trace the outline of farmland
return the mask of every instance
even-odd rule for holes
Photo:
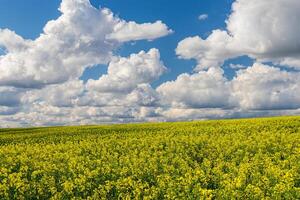
[[[300,117],[277,117],[271,118],[190,122],[90,126],[17,129],[0,129],[0,199],[300,199]]]

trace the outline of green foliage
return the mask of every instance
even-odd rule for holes
[[[0,129],[0,199],[300,199],[300,117],[284,117],[280,118],[233,120],[175,123],[161,123],[129,125],[97,126],[42,128],[22,129]]]

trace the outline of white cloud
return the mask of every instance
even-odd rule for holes
[[[179,75],[175,81],[167,82],[158,87],[157,91],[162,97],[162,101],[165,102],[173,107],[178,108],[182,107],[189,108],[225,108],[231,106],[232,103],[230,97],[230,87],[229,82],[223,75],[223,70],[219,68],[211,68],[207,71],[202,71],[191,75],[187,74],[183,74]]]
[[[12,52],[16,52],[24,50],[29,46],[30,42],[25,40],[14,32],[10,30],[6,29],[0,29],[0,47],[3,47],[5,51]]]
[[[7,54],[0,57],[0,85],[11,86],[25,88],[37,88],[52,84],[62,83],[72,79],[79,78],[86,67],[98,64],[105,64],[111,59],[113,51],[124,41],[147,39],[149,40],[164,36],[171,32],[166,25],[159,21],[154,23],[138,24],[134,22],[127,22],[113,15],[110,10],[105,8],[98,10],[91,5],[88,0],[63,0],[61,4],[60,10],[62,14],[59,18],[48,22],[44,28],[44,32],[36,40],[25,40],[11,31],[7,30],[0,30],[0,45],[6,49]]]
[[[23,95],[22,102],[25,104],[32,104],[36,102],[46,102],[51,105],[53,106],[62,107],[73,107],[78,102],[80,97],[83,95],[85,86],[82,80],[72,80],[61,84],[50,85],[43,88],[39,90],[32,90],[27,92]]]
[[[296,72],[292,72],[282,71],[278,68],[273,67],[256,63],[253,66],[243,70],[240,70],[237,75],[232,81],[233,89],[233,96],[238,99],[241,108],[249,110],[277,110],[296,109],[300,108],[300,87],[299,83],[300,77],[300,73]]]
[[[108,67],[108,74],[101,76],[99,80],[90,80],[85,84],[79,80],[73,80],[60,84],[49,85],[41,89],[27,91],[22,98],[23,111],[13,116],[13,120],[22,122],[22,124],[31,124],[39,126],[44,125],[61,124],[99,123],[108,122],[106,123],[120,122],[141,121],[154,120],[156,115],[155,110],[158,105],[159,97],[155,90],[151,87],[150,83],[158,78],[166,69],[160,59],[159,51],[156,49],[151,49],[147,52],[142,51],[137,54],[133,54],[128,57],[117,57],[111,61]]]
[[[138,24],[134,22],[130,21],[131,22],[120,21],[114,28],[114,32],[107,36],[107,39],[111,39],[116,40],[120,42],[124,42],[128,41],[145,39],[150,40],[152,40],[172,33],[173,31],[168,29],[168,28],[165,24],[160,21],[156,21],[155,23],[150,23]]]
[[[178,45],[176,49],[176,53],[178,54],[180,58],[187,59],[195,59],[199,62],[195,70],[198,71],[204,70],[210,67],[218,67],[223,64],[224,61],[232,57],[238,56],[239,54],[232,51],[229,43],[232,39],[227,33],[227,32],[219,30],[215,30],[206,40],[201,39],[199,36],[189,37],[181,41]]]
[[[202,14],[198,16],[198,19],[201,21],[206,20],[208,18],[208,14]]]
[[[232,7],[232,12],[226,22],[227,24],[226,30],[216,29],[206,38],[202,38],[198,36],[190,37],[186,38],[179,43],[176,50],[177,55],[183,59],[194,59],[198,62],[194,70],[198,72],[191,75],[185,74],[179,75],[176,81],[164,83],[157,90],[164,96],[163,100],[168,102],[171,106],[162,109],[162,115],[171,120],[173,116],[177,116],[182,119],[205,118],[206,114],[219,111],[221,113],[214,115],[209,115],[211,119],[219,116],[224,117],[263,116],[289,114],[295,114],[299,113],[300,103],[300,92],[299,87],[300,73],[296,71],[286,71],[274,66],[260,64],[260,62],[272,62],[277,65],[299,69],[300,65],[300,30],[298,20],[300,17],[300,2],[297,0],[283,0],[265,1],[255,0],[251,1],[243,0],[236,0]],[[222,78],[218,79],[220,81],[208,82],[204,81],[210,76],[201,76],[198,74],[207,74],[211,69],[215,69],[223,65],[226,60],[239,57],[245,55],[256,60],[255,64],[249,67],[238,64],[230,64],[229,67],[239,70],[232,80],[226,80],[223,74],[220,74]],[[208,90],[211,94],[199,91],[203,82],[210,83],[203,86],[203,91]],[[219,109],[206,110],[212,106],[206,104],[207,101]],[[212,87],[214,84],[219,83],[219,87]],[[230,111],[225,109],[226,106],[232,108]],[[226,99],[223,101],[217,101],[222,98]],[[201,108],[197,110],[197,105]]]
[[[127,58],[117,57],[113,59],[110,63],[108,67],[108,73],[99,78],[99,80],[88,80],[87,87],[92,90],[97,90],[97,91],[106,93],[113,92],[130,92],[140,84],[143,83],[150,83],[157,79],[165,72],[166,68],[160,60],[160,52],[156,49],[150,49],[148,53],[142,51],[137,54],[132,54]]]
[[[95,9],[88,0],[62,0],[60,8],[61,16],[57,19],[47,22],[40,36],[34,40],[26,40],[11,30],[0,29],[0,47],[5,55],[0,55],[0,90],[2,95],[0,99],[0,120],[11,126],[24,125],[37,125],[72,124],[89,123],[139,121],[153,115],[151,106],[157,103],[157,94],[149,84],[158,78],[166,69],[160,58],[160,52],[156,49],[152,49],[147,52],[143,51],[125,58],[114,55],[114,51],[125,42],[140,40],[152,40],[173,33],[165,24],[160,21],[139,24],[133,21],[127,22],[117,17],[108,8]],[[85,69],[90,66],[109,63],[108,74],[101,76],[99,80],[89,80],[86,84],[79,79]]]
[[[174,81],[164,83],[156,89],[160,95],[162,103],[158,113],[162,115],[164,120],[180,120],[233,117],[251,117],[290,114],[294,114],[299,113],[300,107],[300,88],[299,84],[300,76],[300,72],[290,72],[282,70],[278,68],[254,62],[253,66],[244,69],[240,69],[236,75],[232,80],[227,80],[224,76],[223,71],[219,68],[209,68],[208,71],[201,71],[192,75],[186,74],[182,74]]]
[[[227,30],[223,31],[218,29],[213,31],[207,39],[201,39],[200,37],[186,38],[178,44],[177,53],[180,57],[187,59],[193,58],[197,60],[199,64],[197,70],[204,69],[210,67],[215,67],[218,65],[222,65],[225,60],[239,56],[246,55],[259,61],[272,61],[272,62],[286,65],[297,68],[300,66],[300,28],[299,24],[300,12],[300,1],[296,0],[280,0],[268,1],[254,0],[250,1],[246,0],[236,0],[233,4],[231,14],[227,20]]]
[[[152,107],[159,106],[159,97],[158,93],[148,84],[144,83],[139,85],[128,95],[127,94],[126,101],[132,103],[130,104],[147,107]]]

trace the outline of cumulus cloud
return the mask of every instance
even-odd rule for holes
[[[108,74],[104,75],[98,80],[88,80],[87,87],[93,90],[96,90],[100,92],[130,92],[140,84],[143,83],[150,83],[159,78],[166,70],[166,68],[160,59],[160,52],[156,49],[150,49],[149,52],[142,51],[137,54],[130,54],[129,58],[115,57],[110,63],[108,67]]]
[[[142,51],[127,58],[114,55],[115,51],[125,42],[140,40],[152,40],[173,33],[163,22],[159,20],[153,23],[145,23],[139,24],[133,21],[128,22],[116,16],[107,8],[95,9],[88,0],[62,0],[59,10],[62,13],[60,17],[47,23],[39,37],[34,40],[24,39],[13,31],[6,29],[0,29],[0,47],[2,51],[0,57],[0,91],[2,95],[0,99],[0,115],[9,115],[9,117],[1,117],[1,121],[14,125],[41,125],[67,123],[81,123],[131,121],[140,116],[150,116],[150,107],[156,103],[157,97],[155,90],[149,85],[167,70],[160,59],[160,52],[156,49],[152,49],[148,52]],[[86,84],[79,79],[86,68],[99,64],[108,64],[108,74],[101,76],[99,80],[89,80]]]
[[[50,85],[38,90],[32,90],[28,91],[23,95],[22,100],[23,104],[32,104],[36,102],[46,102],[51,105],[58,107],[72,107],[77,103],[79,98],[83,95],[85,86],[82,80],[72,80],[61,84]]]
[[[138,24],[134,22],[130,21],[131,22],[120,21],[114,28],[114,32],[107,36],[107,39],[111,39],[116,40],[120,42],[124,42],[128,41],[145,39],[150,40],[152,40],[172,33],[173,31],[168,29],[168,28],[165,24],[160,21],[156,21],[155,23],[150,23]]]
[[[196,59],[199,64],[195,70],[199,70],[211,67],[215,67],[223,64],[225,60],[236,57],[246,55],[260,62],[269,61],[279,64],[286,65],[296,68],[300,67],[300,29],[298,20],[300,16],[299,10],[300,8],[300,2],[297,0],[281,0],[267,1],[255,0],[251,1],[245,0],[236,0],[232,6],[232,12],[226,22],[227,26],[226,30],[215,30],[205,39],[198,36],[185,39],[179,43],[176,51],[179,56],[186,59]]]
[[[24,88],[40,88],[50,84],[62,83],[72,79],[79,78],[86,67],[98,64],[105,64],[111,59],[113,52],[122,42],[145,39],[150,40],[167,35],[171,32],[166,25],[159,21],[153,23],[138,24],[134,22],[127,22],[115,16],[109,9],[103,8],[99,10],[93,7],[88,0],[63,0],[59,9],[62,14],[58,19],[50,21],[47,23],[42,34],[36,40],[25,40],[20,36],[9,30],[0,30],[0,44],[7,51],[6,54],[0,57],[0,85],[10,86]]]
[[[163,84],[157,88],[158,93],[162,96],[162,99],[173,107],[180,108],[184,107],[189,108],[224,108],[229,107],[231,103],[230,94],[230,87],[229,82],[223,75],[223,70],[219,68],[211,68],[207,71],[202,71],[191,75],[187,74],[180,74],[175,81],[167,82]]]
[[[291,72],[283,71],[278,68],[257,63],[256,62],[253,66],[243,70],[238,71],[237,75],[232,81],[233,92],[232,95],[237,98],[241,108],[251,110],[279,110],[296,109],[300,108],[300,87],[299,83],[300,77],[300,72]]]
[[[24,50],[27,48],[30,42],[25,40],[14,32],[10,30],[6,29],[0,29],[0,47],[4,48],[4,51],[11,52],[16,52]]]
[[[148,52],[142,51],[136,54],[132,54],[128,57],[117,57],[110,62],[107,74],[102,75],[98,80],[89,80],[85,86],[85,94],[78,99],[78,105],[91,105],[101,107],[111,106],[127,107],[131,107],[135,109],[140,106],[146,106],[150,107],[156,105],[158,100],[158,96],[150,84],[161,76],[166,70],[166,68],[160,59],[160,52],[156,49],[150,49]]]
[[[159,96],[157,92],[152,88],[150,84],[144,83],[143,84],[139,84],[132,92],[127,95],[126,100],[126,101],[131,103],[131,104],[140,106],[145,107],[154,107],[159,106]]]
[[[192,75],[186,74],[181,74],[175,81],[167,82],[158,87],[157,91],[160,95],[165,105],[162,109],[161,114],[170,119],[178,117],[181,119],[208,118],[255,116],[278,114],[285,114],[294,113],[300,109],[300,88],[299,84],[300,76],[300,72],[291,72],[283,70],[279,68],[259,63],[255,63],[245,69],[240,69],[232,80],[229,80],[224,77],[223,71],[219,68],[211,68],[206,71],[201,71]]]
[[[233,39],[228,35],[226,31],[216,30],[205,40],[201,39],[199,36],[189,37],[179,42],[178,47],[177,45],[176,52],[180,58],[187,59],[195,59],[199,62],[195,70],[198,71],[204,70],[210,67],[218,67],[222,65],[224,61],[235,56],[238,56],[239,54],[232,51],[228,41]]]
[[[48,125],[60,123],[75,124],[87,123],[92,124],[97,123],[107,123],[141,121],[153,120],[158,115],[155,111],[156,107],[159,106],[159,97],[156,91],[152,88],[150,84],[165,72],[166,68],[160,59],[160,55],[158,49],[150,49],[148,52],[142,51],[136,54],[132,54],[128,57],[116,57],[108,64],[108,73],[103,75],[97,80],[90,80],[86,83],[80,80],[71,80],[61,84],[57,84],[49,85],[41,89],[27,91],[22,98],[22,103],[25,110],[13,116],[14,121],[20,120],[23,124]],[[27,115],[31,115],[26,118]]]
[[[186,59],[195,59],[197,63],[194,74],[183,74],[178,76],[177,80],[163,84],[156,90],[162,95],[169,106],[164,108],[162,113],[167,119],[174,115],[182,116],[179,118],[201,118],[201,114],[204,119],[206,113],[213,113],[211,109],[209,112],[206,109],[212,108],[211,104],[219,109],[212,109],[221,113],[214,115],[210,115],[210,118],[221,116],[225,117],[262,116],[299,113],[300,103],[300,95],[299,86],[300,74],[297,70],[300,65],[300,32],[298,19],[299,17],[300,2],[296,0],[283,0],[265,1],[255,0],[251,1],[243,0],[236,0],[233,4],[231,13],[226,21],[227,26],[225,30],[217,29],[212,31],[206,39],[199,36],[194,36],[186,38],[179,42],[176,51],[179,58]],[[222,66],[226,60],[236,58],[242,56],[247,56],[255,60],[254,65],[249,67],[241,64],[229,64],[229,67],[238,71],[232,80],[225,79],[224,74],[219,73],[219,79],[210,82],[204,81],[210,78],[208,72],[212,69],[217,69]],[[289,70],[284,70],[277,66],[280,65],[286,68],[295,68],[297,71]],[[201,91],[199,89],[203,83],[207,83]],[[205,93],[206,89],[213,94]],[[225,108],[231,107],[230,111]],[[268,65],[260,63],[271,63]],[[224,102],[219,100],[224,98]]]

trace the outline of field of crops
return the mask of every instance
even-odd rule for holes
[[[300,199],[300,117],[282,117],[276,118],[190,122],[182,123],[162,123],[127,125],[64,127],[19,129],[0,129],[0,199]]]

